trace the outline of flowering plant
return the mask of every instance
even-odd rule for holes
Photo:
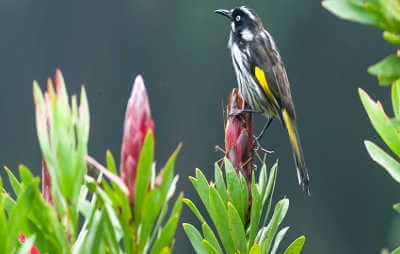
[[[179,195],[167,219],[169,201],[174,194],[178,176],[174,176],[174,164],[180,145],[157,176],[153,160],[154,148],[154,124],[151,116],[148,98],[143,80],[140,76],[136,78],[131,96],[127,107],[121,153],[120,177],[117,173],[117,168],[111,152],[107,151],[105,167],[88,154],[87,146],[89,137],[89,109],[85,90],[82,86],[79,106],[75,95],[69,100],[62,74],[58,69],[55,76],[55,90],[52,79],[48,80],[46,92],[42,93],[36,81],[33,86],[37,132],[43,157],[42,170],[42,194],[39,188],[39,181],[23,164],[19,168],[20,181],[7,167],[8,179],[15,194],[15,198],[3,188],[0,178],[0,253],[135,253],[170,253],[174,245],[173,239],[181,211],[183,195]]]

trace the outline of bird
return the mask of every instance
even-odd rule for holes
[[[231,55],[240,95],[250,108],[235,113],[250,112],[258,112],[265,116],[268,120],[264,126],[260,134],[256,139],[259,141],[274,118],[279,118],[284,126],[287,130],[293,153],[299,185],[300,185],[307,196],[310,196],[310,180],[304,157],[299,135],[294,104],[292,98],[289,80],[287,74],[283,61],[280,55],[276,44],[270,33],[264,27],[262,21],[257,13],[252,9],[245,6],[241,6],[229,10],[221,9],[215,10],[215,13],[225,16],[230,22],[231,27],[229,36],[228,47],[231,51]]]

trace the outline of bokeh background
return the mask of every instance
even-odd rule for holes
[[[379,87],[375,78],[366,74],[367,67],[395,50],[382,40],[380,32],[373,28],[339,20],[321,7],[320,1],[245,1],[178,0],[174,1],[136,0],[92,0],[76,1],[32,0],[0,0],[0,163],[16,170],[19,163],[26,164],[39,176],[41,157],[34,127],[34,114],[31,85],[35,79],[44,87],[47,77],[54,74],[56,68],[61,68],[70,92],[78,93],[81,84],[85,84],[88,94],[91,112],[90,153],[103,162],[107,148],[119,158],[124,112],[134,78],[139,73],[143,75],[147,86],[156,128],[156,156],[159,166],[163,164],[180,141],[184,144],[177,163],[177,172],[180,176],[178,191],[184,191],[186,196],[199,201],[187,177],[193,174],[196,167],[201,168],[209,179],[213,174],[213,164],[222,155],[213,149],[216,144],[223,145],[223,127],[220,100],[225,100],[236,82],[227,45],[229,26],[226,20],[214,14],[213,9],[232,7],[245,4],[256,10],[271,33],[275,38],[287,68],[297,112],[304,151],[310,172],[312,197],[306,199],[297,184],[290,147],[285,131],[276,120],[262,140],[262,145],[276,152],[269,160],[270,166],[276,158],[280,159],[276,199],[286,196],[290,197],[290,209],[284,224],[291,226],[285,245],[301,234],[307,237],[303,253],[378,253],[382,247],[394,247],[389,232],[395,215],[390,206],[398,200],[399,188],[387,173],[370,159],[362,142],[367,138],[382,144],[369,122],[358,97],[357,87],[363,88],[386,106],[390,105],[388,88]],[[177,232],[175,253],[193,253],[192,247],[180,227]],[[197,222],[190,211],[185,207],[181,221]],[[256,116],[256,130],[262,129],[265,119]]]

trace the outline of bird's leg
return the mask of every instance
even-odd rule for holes
[[[256,151],[260,150],[266,153],[273,153],[274,151],[267,150],[261,147],[260,143],[259,142],[262,137],[270,125],[273,119],[274,118],[270,118],[266,124],[264,126],[261,132],[258,136],[254,136],[254,143],[255,145],[254,150]]]
[[[260,140],[270,125],[273,119],[272,117],[270,118],[269,119],[267,123],[266,123],[261,131],[261,133],[257,136],[254,138],[258,141]]]

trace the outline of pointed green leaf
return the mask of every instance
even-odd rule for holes
[[[4,167],[5,170],[8,175],[8,178],[11,185],[16,196],[18,197],[21,192],[21,188],[22,188],[20,183],[15,176],[8,167]]]
[[[266,163],[263,163],[263,164],[260,171],[258,184],[257,185],[260,191],[260,195],[263,199],[262,200],[264,201],[264,197],[267,189],[268,179]]]
[[[177,224],[180,216],[182,205],[183,194],[181,193],[176,201],[173,209],[171,213],[170,217],[165,226],[161,231],[159,237],[154,244],[154,246],[151,252],[155,254],[160,253],[162,248],[169,245],[169,244],[172,240],[175,233]]]
[[[217,163],[215,163],[215,182],[216,188],[220,195],[223,200],[224,203],[227,203],[228,199],[227,193],[227,189],[223,178],[222,171],[219,167]]]
[[[274,244],[270,253],[271,254],[276,254],[280,243],[283,239],[287,232],[289,228],[290,227],[284,227],[286,228],[281,229],[276,236],[274,243]]]
[[[21,178],[21,182],[26,186],[32,183],[34,179],[33,175],[32,174],[26,166],[22,165],[20,165],[19,168],[19,173]]]
[[[184,200],[183,198],[183,201],[190,209],[193,213],[198,219],[202,224],[203,222],[204,224],[205,220],[196,206],[191,200],[185,198]]]
[[[228,189],[229,196],[232,203],[236,208],[239,213],[240,217],[244,222],[245,220],[245,216],[244,211],[241,194],[241,187],[238,176],[230,161],[226,158],[225,159],[225,164],[226,178]]]
[[[194,186],[198,194],[201,199],[203,204],[206,208],[208,212],[210,212],[209,199],[209,185],[207,180],[203,174],[200,169],[196,169],[196,178],[192,178],[192,177],[189,178]]]
[[[298,238],[293,242],[291,243],[284,253],[285,254],[300,254],[304,244],[305,240],[305,236],[302,236]]]
[[[364,141],[365,145],[369,154],[373,160],[383,167],[393,178],[395,180],[400,183],[400,163],[398,162],[394,159],[388,154],[376,145],[373,143],[369,141]]]
[[[242,210],[243,215],[242,220],[243,225],[246,225],[248,219],[249,207],[249,192],[248,188],[247,183],[243,175],[240,172],[240,177],[241,195],[241,200],[242,206],[243,212]]]
[[[228,209],[229,227],[233,241],[235,245],[235,249],[239,250],[241,254],[242,253],[247,253],[247,246],[245,232],[244,227],[241,221],[239,214],[236,209],[233,205],[232,203],[228,202]]]
[[[204,246],[207,251],[208,254],[218,254],[218,252],[207,240],[203,239],[202,242]]]
[[[400,156],[400,135],[398,131],[392,126],[390,122],[382,108],[380,102],[376,103],[370,98],[366,92],[361,89],[359,89],[360,98],[369,117],[373,126],[378,133],[391,150],[397,155]]]
[[[168,195],[171,195],[171,188],[174,189],[173,184],[174,186],[174,176],[173,178],[175,162],[179,152],[182,146],[181,142],[168,160],[163,170],[163,181],[161,187],[161,201],[164,203],[166,200]]]
[[[253,171],[252,178],[251,188],[252,194],[252,201],[250,217],[249,234],[249,246],[253,246],[254,242],[258,228],[262,210],[260,193],[258,192],[258,188],[255,183],[255,178],[254,173]]]
[[[154,148],[152,131],[148,130],[140,155],[139,163],[138,163],[136,180],[135,197],[134,215],[136,226],[141,219],[141,212],[144,200],[147,193],[148,188],[150,179],[151,172],[151,168],[153,161]]]
[[[202,231],[205,239],[216,249],[219,254],[222,254],[223,252],[215,235],[213,231],[210,227],[206,222],[203,222],[202,225]]]
[[[268,229],[266,240],[262,245],[263,254],[264,253],[268,253],[272,244],[274,238],[279,226],[285,217],[289,207],[289,200],[285,198],[284,198],[276,204],[275,208],[274,213],[267,227]]]
[[[393,110],[395,115],[396,119],[400,119],[400,78],[393,83],[391,93]]]
[[[202,242],[202,238],[201,235],[197,229],[193,226],[191,224],[183,223],[183,227],[185,232],[191,243],[197,254],[207,254],[207,251],[204,246]]]
[[[381,85],[389,85],[396,80],[400,78],[400,56],[394,55],[390,55],[376,64],[368,68],[368,72],[373,75],[377,76],[379,80]]]
[[[218,193],[214,187],[210,186],[209,196],[210,204],[210,210],[211,210],[210,214],[216,228],[219,236],[227,253],[234,253],[234,246],[235,246],[231,237],[229,226],[227,209],[221,198]]]
[[[265,226],[268,218],[269,218],[269,214],[272,206],[272,201],[275,188],[277,175],[278,163],[279,161],[277,160],[271,169],[268,181],[267,188],[264,198],[262,202],[263,202],[261,206],[263,207],[269,195],[269,201],[266,213],[265,212],[264,219],[262,225]]]
[[[143,253],[147,243],[150,236],[151,230],[161,208],[160,200],[161,196],[160,190],[157,188],[152,190],[148,193],[146,193],[145,199],[143,203],[143,208],[141,211],[141,220],[137,222],[140,223],[141,227],[139,238],[139,247],[138,249],[139,253]]]

